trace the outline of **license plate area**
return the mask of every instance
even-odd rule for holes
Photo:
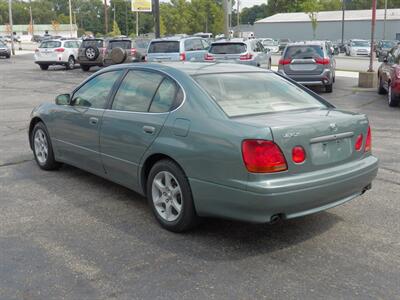
[[[344,160],[348,158],[352,155],[352,142],[351,138],[340,138],[338,139],[313,143],[311,145],[311,158],[314,165],[321,165],[333,163]]]

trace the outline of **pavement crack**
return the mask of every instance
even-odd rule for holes
[[[0,163],[0,168],[3,167],[5,167],[17,165],[32,161],[34,159],[26,159],[22,160],[13,162],[8,162],[1,164]]]

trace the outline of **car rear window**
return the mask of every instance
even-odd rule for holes
[[[247,48],[246,44],[242,43],[215,43],[217,44],[212,44],[209,50],[210,53],[217,54],[238,54],[246,52]]]
[[[56,48],[61,47],[61,42],[57,41],[45,41],[44,43],[43,41],[39,47],[40,48]]]
[[[87,47],[89,46],[96,47],[100,48],[103,47],[103,41],[101,40],[84,40],[82,43],[82,47]]]
[[[371,44],[367,41],[353,41],[351,44],[351,46],[358,47],[369,47],[370,45]]]
[[[284,58],[287,59],[311,59],[315,58],[324,57],[324,54],[322,46],[316,45],[305,45],[303,46],[291,46],[287,47]]]
[[[157,41],[151,43],[149,48],[148,53],[179,53],[180,51],[179,46],[179,42],[177,41]]]
[[[199,75],[192,76],[200,85],[217,103],[228,116],[232,117],[255,114],[259,114],[302,109],[316,109],[325,108],[325,105],[298,86],[276,74],[272,73],[257,72],[247,73],[240,73],[209,74]]]
[[[130,49],[132,44],[131,41],[110,41],[109,46],[110,49],[119,48],[126,49]]]

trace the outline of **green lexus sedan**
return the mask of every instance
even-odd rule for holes
[[[369,189],[378,169],[378,159],[371,154],[371,130],[366,116],[337,109],[318,95],[293,81],[274,72],[244,65],[216,63],[177,62],[157,64],[128,64],[109,67],[95,73],[70,93],[57,96],[54,103],[41,104],[32,111],[29,129],[29,140],[38,166],[44,170],[58,169],[62,163],[72,165],[122,185],[146,196],[157,220],[166,229],[177,232],[185,231],[196,225],[201,217],[209,216],[261,223],[304,216],[342,204],[362,194]]]

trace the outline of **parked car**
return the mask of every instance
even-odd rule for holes
[[[363,114],[339,110],[318,95],[277,73],[255,67],[235,64],[189,63],[177,63],[116,65],[102,70],[92,75],[69,94],[58,95],[55,103],[42,104],[32,111],[29,129],[29,142],[38,166],[45,170],[57,169],[65,162],[125,186],[147,196],[151,208],[158,222],[166,229],[179,232],[189,229],[196,225],[200,217],[209,216],[263,223],[303,216],[342,204],[360,195],[369,189],[378,169],[378,159],[371,154],[371,131],[367,117]]]
[[[236,39],[226,40],[222,40],[212,43],[208,51],[205,55],[204,60],[208,62],[218,61],[219,62],[231,62],[256,66],[271,69],[271,55],[268,49],[264,48],[260,40],[254,39],[242,39],[238,38]]]
[[[115,38],[106,39],[105,44],[105,48],[103,60],[103,66],[107,66],[115,64],[127,63],[131,63],[137,50],[132,47],[132,39],[125,37],[113,37]]]
[[[268,38],[269,39],[261,39],[262,44],[264,47],[265,48],[270,49],[268,50],[272,53],[279,53],[279,47],[278,42],[272,39]]]
[[[400,41],[392,40],[382,40],[377,43],[377,44],[375,52],[376,52],[376,55],[378,58],[382,56],[386,56],[391,49],[396,46],[399,42]]]
[[[290,43],[291,43],[290,39],[284,38],[283,39],[279,39],[278,42],[279,48],[279,52],[281,52],[282,53],[289,42]]]
[[[139,38],[137,39],[135,39],[132,43],[132,49],[134,49],[133,58],[134,61],[136,62],[140,62],[145,61],[149,44],[151,40],[152,39]]]
[[[335,80],[335,72],[336,62],[327,42],[307,41],[305,42],[291,43],[287,45],[281,58],[279,61],[278,72],[306,86],[324,86],[326,92],[330,93],[332,91]]]
[[[57,39],[55,40],[44,40],[35,51],[34,57],[35,63],[39,65],[42,70],[47,70],[50,65],[62,65],[66,66],[67,70],[72,70],[76,63],[78,55],[78,50],[80,45],[80,41],[73,39]]]
[[[354,39],[349,41],[349,42],[346,46],[346,52],[345,52],[347,56],[370,56],[371,54],[371,44],[368,40],[364,40]]]
[[[11,52],[9,48],[6,44],[6,43],[1,40],[0,41],[0,57],[10,58],[11,54]]]
[[[103,62],[106,45],[105,47],[105,39],[101,38],[89,38],[84,40],[83,40],[79,48],[78,53],[78,62],[80,66],[83,71],[89,71],[90,67],[97,66],[103,66]]]
[[[150,42],[146,59],[148,62],[161,61],[203,61],[206,53],[208,49],[209,45],[205,39],[198,37],[171,37],[167,38],[155,39]]]
[[[400,46],[398,45],[390,50],[386,55],[379,58],[379,61],[383,62],[380,66],[378,70],[378,94],[387,94],[388,104],[392,107],[398,106],[400,102]]]

